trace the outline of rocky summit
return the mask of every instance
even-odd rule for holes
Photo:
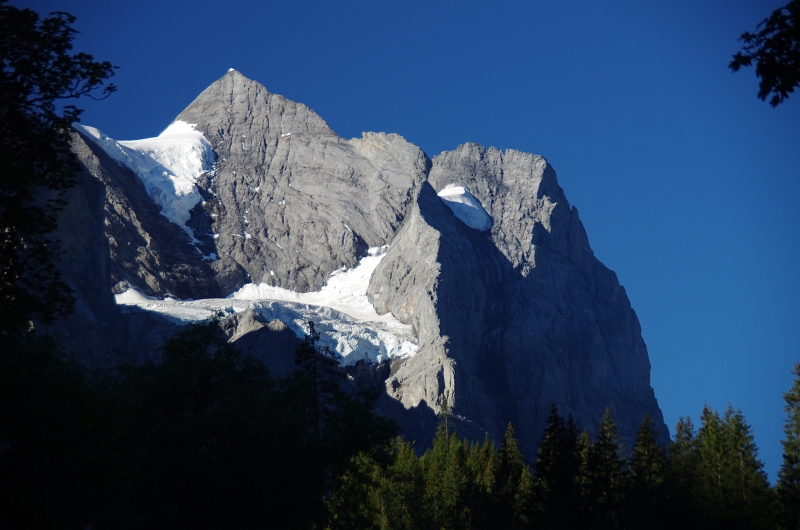
[[[570,206],[553,169],[542,156],[467,143],[432,158],[397,134],[366,133],[360,138],[342,139],[312,109],[273,93],[233,69],[201,93],[159,137],[119,142],[90,127],[77,127],[73,145],[83,167],[57,235],[66,244],[62,270],[76,291],[78,311],[57,325],[66,345],[92,366],[140,359],[178,326],[222,313],[222,327],[232,342],[263,360],[276,376],[292,373],[292,354],[310,318],[356,379],[381,387],[380,409],[398,421],[407,437],[426,442],[445,399],[462,435],[499,440],[510,421],[525,451],[532,458],[552,402],[592,432],[608,407],[629,443],[647,412],[665,439],[668,434],[650,382],[650,365],[639,322],[617,277],[595,257],[576,208]]]

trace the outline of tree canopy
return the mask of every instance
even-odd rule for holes
[[[785,6],[776,10],[758,25],[759,30],[755,33],[745,32],[740,38],[744,43],[743,49],[734,55],[729,67],[735,72],[744,66],[749,67],[756,62],[756,74],[760,79],[758,97],[762,100],[769,98],[769,103],[774,107],[784,101],[800,83],[800,1],[792,0]]]
[[[53,316],[70,311],[72,305],[71,290],[60,277],[55,263],[60,252],[56,242],[47,237],[56,228],[57,214],[66,205],[60,194],[73,185],[77,162],[70,148],[71,125],[78,120],[82,110],[63,101],[83,97],[105,98],[117,89],[105,81],[113,75],[115,67],[107,61],[98,62],[89,54],[71,52],[76,30],[72,27],[76,17],[59,11],[43,19],[33,10],[7,6],[7,0],[0,0],[0,133],[0,243],[0,312],[4,317],[0,322],[0,334],[5,335],[27,329],[32,317],[48,323]]]

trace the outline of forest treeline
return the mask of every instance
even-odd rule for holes
[[[319,347],[314,327],[296,352],[297,372],[287,380],[273,380],[260,362],[237,351],[211,323],[186,327],[162,346],[160,363],[125,365],[97,375],[60,355],[54,339],[35,335],[4,342],[0,357],[0,528],[351,528],[355,529],[694,528],[800,528],[800,363],[793,370],[798,378],[785,397],[789,416],[785,427],[784,460],[776,487],[771,487],[758,456],[753,434],[741,411],[730,407],[722,413],[704,408],[697,429],[688,418],[679,421],[672,441],[658,439],[649,418],[644,418],[632,448],[626,450],[609,411],[600,420],[594,436],[552,406],[535,462],[526,462],[509,424],[500,446],[463,439],[451,429],[446,407],[433,442],[420,456],[411,441],[398,437],[395,424],[373,413],[375,394],[358,388],[339,366],[331,351]]]
[[[337,481],[330,504],[331,528],[410,529],[464,529],[502,528],[506,529],[641,528],[797,528],[796,498],[780,498],[770,486],[758,458],[752,433],[740,411],[729,407],[722,415],[707,408],[702,412],[700,428],[695,432],[691,420],[681,420],[675,440],[666,446],[658,441],[651,420],[645,416],[630,454],[626,450],[608,410],[600,421],[597,436],[593,438],[569,419],[564,420],[553,406],[534,465],[526,463],[509,424],[499,449],[486,439],[483,443],[473,443],[448,431],[442,421],[431,449],[418,458],[409,443],[401,439],[394,440],[388,465],[366,454],[357,455],[348,471]]]

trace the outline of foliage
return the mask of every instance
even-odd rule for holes
[[[449,431],[446,411],[440,420],[438,429],[431,449],[422,456],[421,463],[425,485],[423,502],[430,522],[435,528],[463,528],[469,518],[466,492],[467,480],[467,447],[463,441]]]
[[[792,371],[796,377],[790,390],[783,395],[786,405],[784,409],[788,415],[783,429],[785,438],[781,443],[783,447],[783,462],[778,473],[778,480],[776,491],[780,509],[778,516],[783,529],[800,529],[800,363],[796,363]]]
[[[707,526],[723,528],[765,528],[769,526],[771,494],[763,465],[758,459],[757,452],[752,433],[740,410],[735,410],[729,405],[723,416],[706,406],[701,415],[701,425],[695,442],[698,460],[696,499],[701,520]]]
[[[399,438],[395,438],[390,451],[390,458],[382,463],[372,454],[362,453],[354,457],[347,471],[337,480],[332,496],[330,507],[330,527],[336,529],[362,529],[373,528],[397,530],[412,530],[424,527],[423,501],[424,485],[421,465],[411,446]]]
[[[383,465],[387,458],[385,449],[395,430],[388,420],[376,418],[366,395],[343,391],[341,403],[329,406],[324,432],[317,436],[304,378],[299,377],[279,382],[272,380],[263,365],[226,342],[215,322],[185,327],[163,346],[159,363],[120,367],[103,377],[91,377],[83,367],[61,359],[52,342],[40,337],[10,338],[0,354],[0,525],[5,528],[141,528],[164,527],[178,528],[263,527],[296,528],[321,527],[329,512],[325,502],[334,476],[342,476],[340,461],[348,462],[358,453]]]
[[[497,520],[498,527],[516,529],[526,528],[532,520],[533,478],[526,462],[518,446],[518,441],[514,438],[513,426],[509,423],[502,440],[497,467],[495,493],[498,505]]]
[[[60,251],[56,242],[46,236],[56,228],[57,214],[65,205],[60,193],[73,185],[77,162],[70,148],[71,125],[80,118],[81,110],[73,105],[59,106],[60,101],[99,94],[103,98],[116,90],[113,84],[104,85],[115,69],[109,62],[97,62],[87,53],[70,53],[76,31],[72,26],[76,18],[66,13],[55,13],[41,20],[35,11],[7,6],[7,0],[0,0],[0,56],[3,62],[0,77],[0,164],[3,168],[0,178],[0,312],[4,317],[0,322],[0,336],[28,330],[30,319],[35,318],[48,322],[56,315],[68,312],[72,305],[71,290],[60,278],[56,265]]]
[[[12,337],[0,349],[0,528],[85,528],[102,502],[104,491],[113,486],[117,468],[113,456],[114,434],[120,424],[105,400],[88,385],[82,367],[59,356],[56,343],[51,337],[30,336],[24,339]]]
[[[623,523],[624,497],[625,490],[626,468],[625,450],[617,426],[607,408],[599,425],[597,437],[589,447],[585,454],[587,459],[586,466],[587,480],[588,510],[593,520],[603,528],[621,528]]]
[[[629,526],[636,528],[659,528],[665,526],[663,522],[667,515],[666,502],[666,475],[667,459],[665,450],[657,441],[657,434],[654,430],[655,425],[646,413],[631,451],[628,479],[628,502]]]
[[[327,488],[333,478],[344,472],[352,458],[360,452],[385,447],[397,433],[397,427],[394,422],[376,415],[373,410],[373,404],[378,395],[373,392],[356,388],[350,384],[335,355],[330,349],[318,345],[320,336],[313,322],[308,321],[309,332],[295,352],[295,361],[298,368],[292,377],[284,383],[284,390],[305,419],[306,428],[315,441],[314,453],[326,461]]]
[[[675,430],[674,441],[668,446],[667,489],[667,502],[674,519],[682,522],[684,526],[693,527],[692,523],[697,520],[696,507],[697,474],[700,463],[698,454],[696,450],[696,433],[691,418],[680,417]]]
[[[697,434],[690,419],[681,419],[667,454],[657,440],[652,421],[645,416],[628,459],[613,419],[606,410],[594,439],[552,408],[538,453],[534,480],[509,423],[499,449],[486,438],[480,445],[458,437],[442,416],[432,447],[419,458],[410,443],[390,436],[392,426],[374,416],[369,399],[358,392],[333,363],[317,376],[338,382],[337,401],[323,404],[320,424],[313,404],[313,382],[303,373],[274,382],[261,364],[227,344],[214,322],[185,328],[162,347],[160,363],[121,367],[100,379],[59,356],[53,342],[45,337],[12,338],[0,356],[0,526],[12,528],[211,528],[228,527],[417,529],[552,528],[774,528],[773,511],[782,515],[780,528],[794,528],[797,416],[800,374],[788,394],[785,457],[775,502],[763,471],[750,427],[740,411],[730,406],[722,415],[705,406]],[[321,356],[315,339],[306,342]]]
[[[547,420],[547,425],[538,449],[537,460],[535,466],[536,475],[535,488],[542,512],[541,516],[549,528],[573,528],[579,525],[580,498],[579,483],[580,457],[578,446],[578,430],[571,416],[567,422],[560,416],[554,402]]]
[[[776,10],[766,19],[759,24],[757,33],[745,32],[740,38],[745,44],[743,50],[734,55],[729,67],[736,73],[742,66],[749,67],[756,61],[756,74],[760,79],[758,96],[762,101],[770,97],[769,103],[774,107],[784,101],[800,83],[800,1],[792,0],[785,6]]]
[[[307,431],[302,412],[291,397],[280,390],[257,360],[242,355],[221,337],[214,322],[203,325],[189,326],[167,342],[162,351],[162,363],[124,367],[109,384],[109,392],[118,402],[117,415],[126,418],[125,450],[128,479],[120,484],[119,498],[123,502],[113,503],[105,519],[111,527],[123,521],[138,527],[251,527],[271,521],[282,526],[307,518],[321,517],[320,500],[325,490],[325,463],[315,449],[315,441]]]

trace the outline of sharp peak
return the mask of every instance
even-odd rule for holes
[[[248,81],[255,82],[257,82],[249,78],[243,74],[239,71],[233,68],[230,68],[221,79],[222,79],[226,77],[232,77],[241,78]]]
[[[239,71],[231,67],[225,74],[206,88],[206,90],[210,90],[222,83],[233,83],[230,85],[225,85],[230,87],[231,90],[236,91],[243,89],[247,90],[252,87],[255,86],[269,93],[271,93],[269,89],[261,83],[253,79],[246,76]]]

